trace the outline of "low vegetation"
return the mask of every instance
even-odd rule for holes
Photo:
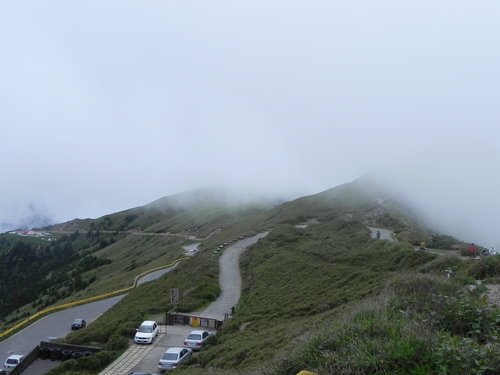
[[[69,235],[65,234],[50,242],[43,240],[4,234],[0,236],[0,321],[4,320],[6,324],[12,323],[43,308],[84,293],[87,288],[97,280],[95,270],[110,263],[110,259],[94,255],[101,249],[113,243],[123,236],[114,236],[110,234],[94,234],[90,235],[75,232]]]
[[[307,368],[322,374],[498,374],[500,370],[500,310],[488,305],[479,288],[472,292],[456,281],[434,276],[413,274],[403,274],[391,280],[382,294],[368,303],[362,304],[350,314],[322,327],[322,331],[314,336],[305,347],[295,352],[295,356],[284,359],[278,367],[269,373],[276,375],[296,373],[301,369]]]
[[[242,295],[234,314],[208,346],[176,373],[188,375],[215,374],[257,374],[276,375],[295,374],[304,368],[320,374],[500,374],[499,352],[500,318],[498,309],[490,305],[484,295],[484,287],[475,281],[498,282],[500,275],[500,256],[471,261],[454,256],[461,245],[452,237],[433,234],[402,212],[395,204],[384,203],[370,195],[365,195],[360,184],[347,184],[317,195],[302,198],[268,210],[259,209],[229,212],[207,205],[200,207],[195,218],[182,207],[158,210],[158,202],[149,208],[157,211],[129,210],[94,221],[83,221],[72,224],[89,229],[85,235],[75,235],[74,241],[103,235],[114,236],[114,241],[104,244],[103,238],[71,263],[84,280],[95,275],[97,280],[75,295],[96,293],[111,285],[116,288],[155,262],[166,262],[181,254],[185,238],[162,236],[141,237],[121,230],[147,229],[160,232],[178,230],[185,234],[208,237],[203,242],[202,249],[193,259],[182,263],[167,275],[156,281],[145,284],[132,291],[119,303],[85,329],[71,333],[65,340],[70,343],[101,346],[104,350],[94,358],[69,361],[50,371],[50,375],[94,375],[127,348],[140,321],[151,318],[160,320],[171,307],[168,299],[170,288],[179,288],[182,299],[176,310],[188,312],[202,309],[219,295],[218,270],[219,246],[247,234],[270,229],[270,234],[243,255],[241,262],[243,285]],[[398,233],[399,243],[372,239],[366,225],[391,227]],[[436,253],[415,251],[414,244],[422,239],[442,250]],[[294,226],[305,222],[315,222],[305,229]],[[158,212],[172,217],[157,216]]]
[[[235,315],[217,337],[217,343],[205,349],[196,359],[192,367],[181,372],[188,374],[216,373],[226,371],[239,374],[264,372],[285,353],[305,343],[316,327],[335,319],[358,302],[378,294],[384,287],[387,278],[405,271],[411,271],[433,259],[435,255],[415,252],[410,245],[372,240],[368,230],[358,222],[340,219],[312,226],[306,229],[299,229],[289,225],[280,225],[249,251],[244,257],[242,264],[244,279],[244,290]]]

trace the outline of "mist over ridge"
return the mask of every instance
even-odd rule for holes
[[[209,2],[177,1],[149,3],[103,1],[98,3],[27,0],[2,4],[0,14],[0,43],[7,58],[0,62],[0,129],[1,140],[0,229],[68,221],[76,217],[97,217],[153,202],[161,197],[208,186],[221,186],[239,191],[238,195],[288,200],[323,191],[370,172],[420,210],[439,229],[465,240],[499,246],[498,232],[500,177],[499,129],[500,51],[492,47],[500,44],[500,3],[490,0],[478,4],[461,0],[399,2],[395,0],[340,2],[314,1],[221,1]],[[30,202],[45,219],[30,214]]]

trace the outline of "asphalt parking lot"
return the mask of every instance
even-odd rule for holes
[[[178,346],[182,347],[185,339],[191,331],[199,328],[194,328],[190,326],[178,325],[161,326],[160,334],[151,345],[146,345],[134,344],[117,360],[110,366],[103,371],[100,375],[122,375],[127,374],[133,371],[155,374],[159,374],[158,363],[165,351],[169,348]],[[214,334],[215,330],[205,329]]]
[[[202,328],[195,328],[188,326],[175,325],[173,326],[166,326],[167,333],[154,343],[154,346],[136,366],[131,371],[138,371],[154,373],[160,373],[158,369],[158,362],[166,350],[171,347],[180,346],[182,347],[185,339],[192,330],[199,329]],[[211,333],[215,334],[215,331],[207,329]]]

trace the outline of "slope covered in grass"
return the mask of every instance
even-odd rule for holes
[[[435,276],[412,274],[403,274],[390,281],[382,294],[362,304],[341,319],[332,320],[322,325],[305,346],[297,349],[266,374],[280,375],[293,374],[303,369],[308,369],[321,374],[463,374],[477,374],[492,375],[500,373],[500,310],[488,304],[479,288],[472,292],[457,281]]]
[[[218,296],[218,249],[245,235],[271,229],[270,234],[244,255],[242,260],[243,292],[235,313],[212,343],[187,368],[176,370],[187,374],[222,374],[279,373],[280,369],[292,369],[303,364],[313,367],[314,361],[294,362],[289,353],[293,350],[306,353],[309,338],[315,336],[318,327],[325,328],[325,323],[336,321],[347,311],[361,301],[378,295],[390,278],[400,273],[437,272],[445,264],[436,260],[437,254],[415,252],[411,243],[372,240],[367,225],[378,226],[396,230],[402,237],[409,240],[424,236],[433,238],[434,234],[418,222],[404,206],[358,181],[274,207],[265,204],[239,205],[219,199],[211,200],[203,196],[183,195],[181,199],[165,198],[146,206],[92,220],[76,221],[62,225],[57,229],[82,228],[87,237],[105,234],[120,237],[109,243],[92,247],[92,256],[108,261],[85,274],[97,278],[83,293],[93,293],[111,286],[122,286],[132,273],[173,258],[182,253],[181,246],[194,237],[203,237],[201,249],[197,256],[160,280],[141,286],[84,331],[67,337],[72,342],[101,345],[105,348],[104,359],[110,360],[125,347],[134,327],[144,318],[157,316],[171,307],[164,297],[172,287],[180,288],[183,302],[180,308],[185,311],[197,310]],[[52,373],[68,374],[85,368],[73,362]],[[315,224],[299,229],[293,225],[306,222]],[[394,332],[405,333],[404,321]],[[461,271],[467,279],[468,268]],[[175,236],[164,235],[175,232]]]
[[[258,373],[302,341],[316,326],[326,319],[330,319],[351,304],[376,294],[383,288],[386,279],[392,275],[406,270],[410,270],[431,260],[435,256],[416,252],[409,245],[372,240],[367,228],[358,222],[342,219],[312,226],[306,229],[298,229],[288,225],[279,226],[249,251],[242,261],[244,285],[243,293],[235,314],[218,337],[217,344],[206,348],[195,361],[202,369],[185,369],[186,373],[198,373],[224,371],[235,373]]]
[[[253,198],[245,195],[237,196],[233,193],[208,189],[199,189],[161,198],[146,205],[107,215],[94,220],[88,219],[76,219],[69,222],[48,227],[43,229],[50,231],[72,231],[76,230],[85,231],[89,230],[110,231],[138,231],[164,233],[168,232],[199,237],[205,237],[233,222],[252,215],[257,215],[270,209],[278,201]]]

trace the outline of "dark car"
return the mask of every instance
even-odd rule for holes
[[[72,324],[71,327],[72,330],[77,330],[85,327],[86,325],[86,321],[83,319],[75,319]]]
[[[129,375],[152,375],[151,373],[139,372],[133,372],[129,373]]]

